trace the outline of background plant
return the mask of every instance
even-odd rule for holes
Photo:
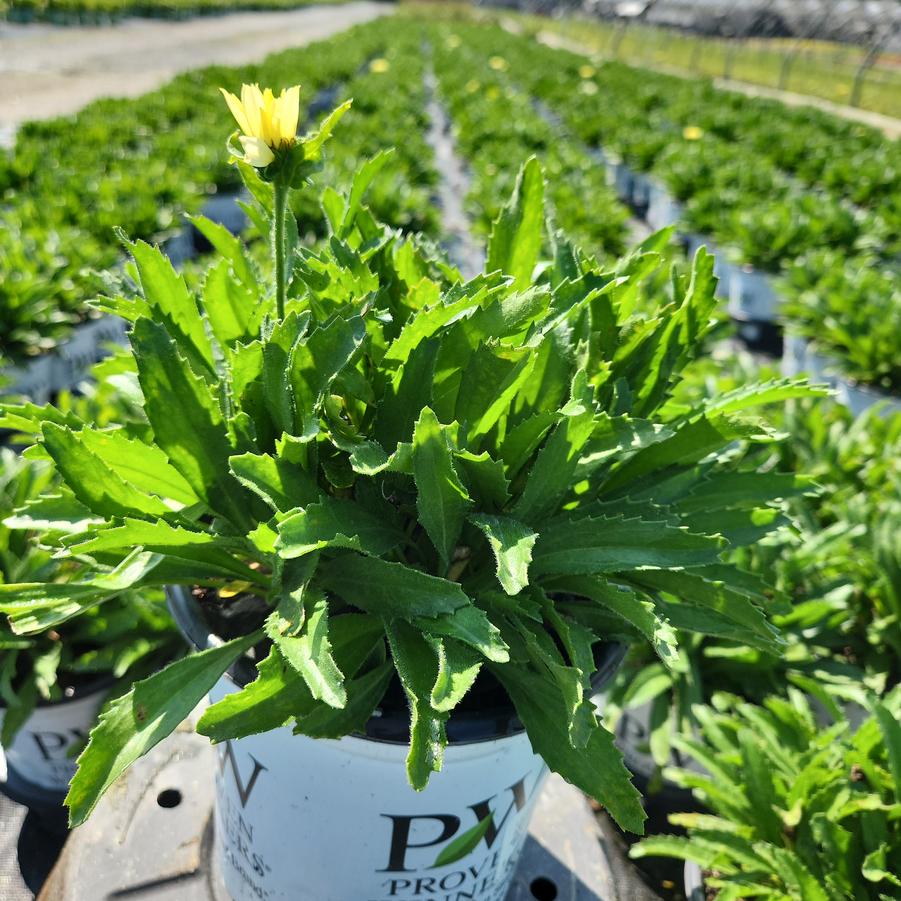
[[[670,769],[667,776],[690,789],[712,813],[672,815],[670,822],[688,829],[688,837],[656,835],[632,847],[632,857],[663,855],[696,862],[706,871],[706,885],[724,899],[754,897],[811,901],[840,901],[844,899],[890,899],[901,889],[901,839],[898,816],[901,780],[901,688],[897,688],[881,701],[871,700],[869,717],[856,729],[842,716],[823,724],[822,716],[800,692],[790,691],[788,698],[771,697],[760,708],[722,694],[714,699],[716,709],[702,708],[696,712],[701,725],[699,738],[677,737],[676,745],[702,765],[704,773]]]

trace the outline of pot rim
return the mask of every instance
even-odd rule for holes
[[[507,706],[491,708],[476,712],[455,712],[447,721],[447,738],[450,745],[475,744],[523,734],[525,730],[511,702]],[[167,605],[174,620],[193,650],[201,650],[222,645],[224,640],[210,630],[199,605],[184,585],[166,586]],[[396,713],[385,714],[379,707],[366,723],[365,733],[350,733],[355,737],[371,741],[405,745],[409,744],[409,718],[406,710]],[[597,694],[612,677],[618,668],[626,652],[626,646],[618,642],[604,642],[599,657],[598,668],[592,680],[593,689]],[[240,689],[254,680],[258,675],[255,665],[243,655],[224,675]]]
[[[114,686],[119,680],[111,673],[98,674],[97,678],[83,684],[72,688],[72,694],[54,702],[42,698],[38,700],[34,706],[34,710],[42,709],[44,710],[62,707],[80,701],[88,699],[92,695],[105,692]],[[0,699],[0,711],[8,709],[8,705]]]

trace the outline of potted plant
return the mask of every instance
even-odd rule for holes
[[[386,155],[362,163],[346,195],[327,185],[321,199],[330,238],[315,250],[300,246],[287,194],[306,183],[347,103],[336,109],[315,133],[296,139],[296,94],[245,89],[228,100],[243,133],[231,146],[256,205],[251,218],[271,229],[273,287],[270,291],[239,240],[210,225],[201,226],[218,254],[196,296],[155,248],[130,244],[140,293],[105,299],[102,308],[126,317],[149,430],[140,441],[46,409],[31,410],[41,448],[55,463],[71,495],[91,516],[60,543],[59,553],[88,565],[87,577],[38,596],[26,585],[0,585],[0,605],[18,634],[66,621],[74,609],[104,605],[113,591],[167,585],[186,625],[200,623],[199,651],[136,685],[105,712],[80,760],[67,800],[73,824],[79,824],[128,765],[164,738],[211,692],[196,729],[221,745],[216,836],[227,888],[234,899],[407,897],[433,891],[466,891],[485,901],[504,897],[546,766],[597,798],[624,828],[640,832],[645,813],[611,736],[596,717],[593,676],[609,659],[609,639],[632,627],[668,662],[676,658],[675,629],[745,636],[778,648],[764,584],[721,559],[774,497],[764,474],[734,471],[732,444],[776,440],[759,421],[740,418],[746,409],[810,392],[801,381],[751,384],[686,408],[669,397],[714,322],[713,259],[700,249],[690,271],[673,271],[670,294],[651,315],[636,312],[636,299],[669,236],[657,235],[615,266],[604,267],[545,229],[542,169],[530,159],[491,233],[486,272],[467,282],[420,244],[378,224],[362,200]],[[703,510],[685,502],[698,490],[710,497]]]
[[[806,695],[794,690],[787,698],[771,697],[760,707],[723,694],[714,699],[714,707],[700,709],[701,735],[698,739],[679,738],[680,747],[703,766],[704,773],[674,770],[669,774],[682,785],[691,788],[710,812],[672,815],[671,822],[687,829],[687,837],[663,835],[649,837],[631,848],[631,857],[666,856],[686,861],[686,898],[715,897],[724,901],[749,897],[806,901],[831,901],[835,899],[885,899],[897,897],[901,888],[901,819],[897,814],[901,800],[901,689],[897,686],[881,700],[870,697],[868,718],[856,729],[836,711],[836,719],[824,727]]]
[[[29,635],[16,635],[4,623],[0,628],[0,758],[4,763],[3,790],[25,804],[42,808],[60,807],[75,769],[75,756],[84,746],[102,704],[125,679],[129,684],[178,656],[184,645],[166,610],[162,591],[146,596],[132,591],[119,594],[101,607],[87,609],[55,627],[29,630]],[[80,569],[75,561],[57,561],[52,551],[36,542],[34,528],[39,523],[61,536],[73,523],[64,519],[72,511],[61,512],[53,506],[62,497],[51,467],[42,461],[26,460],[6,447],[0,454],[0,583],[30,583],[36,592],[55,590],[63,580],[77,578]]]

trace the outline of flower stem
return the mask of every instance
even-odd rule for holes
[[[285,223],[288,193],[288,186],[276,178],[273,183],[274,195],[274,211],[272,240],[276,287],[276,295],[277,315],[279,320],[283,320],[285,316],[286,286],[286,256]]]

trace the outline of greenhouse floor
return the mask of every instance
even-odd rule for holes
[[[228,901],[211,856],[214,752],[206,740],[188,732],[178,732],[133,766],[121,783],[101,803],[90,820],[69,838],[59,859],[39,893],[40,901],[96,901],[106,898],[138,897],[155,901]],[[656,896],[639,881],[633,868],[626,866],[617,842],[600,829],[596,816],[582,794],[553,774],[546,784],[533,817],[525,850],[507,901],[654,901]],[[36,889],[48,866],[46,843],[18,839],[26,812],[0,795],[0,896],[6,901],[28,901],[33,897],[26,887],[22,876]]]

